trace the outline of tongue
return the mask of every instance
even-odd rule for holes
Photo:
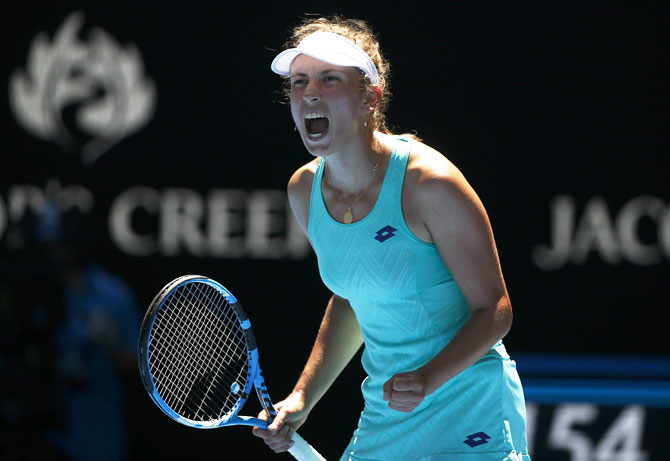
[[[309,132],[313,134],[318,134],[324,132],[327,128],[329,123],[327,118],[319,118],[315,119],[312,119],[309,124]]]

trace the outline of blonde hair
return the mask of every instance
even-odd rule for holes
[[[391,95],[389,88],[389,81],[390,67],[388,62],[381,53],[379,41],[367,23],[363,20],[342,18],[338,15],[328,17],[310,18],[304,20],[293,29],[291,36],[285,45],[286,48],[294,48],[307,36],[317,32],[330,32],[346,37],[357,45],[371,58],[377,69],[379,76],[379,86],[382,94],[379,104],[374,112],[371,127],[373,131],[377,130],[387,134],[391,134],[386,122],[386,112]],[[366,75],[361,70],[360,74],[361,90],[370,92],[374,86]],[[286,97],[290,97],[290,85],[286,84],[284,92]]]

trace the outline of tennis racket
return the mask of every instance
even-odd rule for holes
[[[261,371],[255,337],[246,313],[231,292],[214,280],[199,275],[185,275],[169,283],[156,295],[146,313],[140,330],[138,356],[139,369],[143,384],[155,404],[167,415],[181,424],[200,429],[237,425],[255,426],[266,429],[269,422],[258,418],[237,415],[249,397],[253,385],[262,406],[271,421],[277,414],[269,396]],[[288,450],[298,461],[326,460],[294,431],[293,439],[294,445]]]

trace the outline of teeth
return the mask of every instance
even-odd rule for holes
[[[310,133],[311,120],[322,119],[328,120],[326,119],[328,118],[321,113],[317,112],[306,112],[304,115],[305,122],[307,134],[311,139],[315,139],[320,137],[324,134],[323,132],[319,133]]]

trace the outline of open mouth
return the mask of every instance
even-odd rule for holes
[[[323,135],[327,131],[329,124],[329,120],[322,114],[315,112],[309,112],[305,114],[305,125],[307,133],[311,138],[317,138]]]

